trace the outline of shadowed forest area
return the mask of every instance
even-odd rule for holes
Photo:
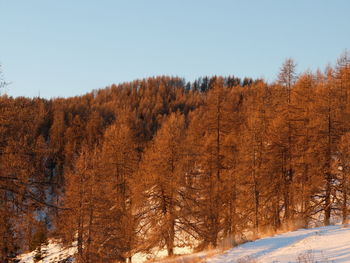
[[[338,216],[347,224],[349,210],[350,180],[350,59],[346,51],[334,64],[321,71],[296,74],[296,65],[292,59],[287,59],[281,68],[275,83],[267,83],[262,79],[213,76],[201,78],[191,83],[176,77],[161,76],[115,85],[77,97],[50,99],[0,96],[0,262],[7,262],[19,253],[34,249],[44,243],[51,237],[60,238],[66,245],[76,241],[78,249],[77,262],[127,262],[136,253],[149,251],[153,248],[165,248],[170,256],[176,247],[191,246],[198,251],[211,247],[215,248],[227,239],[234,245],[248,234],[255,235],[269,231],[277,231],[288,226],[330,225],[332,216]],[[2,89],[7,84],[0,79]]]

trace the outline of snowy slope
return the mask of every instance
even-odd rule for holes
[[[261,263],[278,262],[282,263],[285,262],[350,262],[350,228],[346,228],[340,225],[308,229],[303,229],[283,234],[257,240],[253,242],[249,242],[229,250],[225,253],[207,260],[207,262],[212,263],[257,262]]]
[[[162,262],[199,262],[193,259],[203,259],[202,262],[213,263],[262,263],[305,262],[309,263],[316,262],[350,262],[350,229],[340,225],[332,226],[309,229],[303,229],[257,240],[253,242],[249,242],[233,248],[222,254],[210,258],[210,254],[216,254],[216,251],[208,252],[202,252],[177,258],[163,260]],[[76,247],[64,248],[55,242],[51,241],[44,249],[46,252],[46,257],[38,263],[49,263],[64,262],[65,258],[69,262],[76,251]],[[20,263],[34,263],[33,259],[35,252],[19,255]],[[143,255],[135,255],[132,262],[141,262],[146,261],[149,256]],[[187,253],[190,251],[176,251],[179,253]],[[164,256],[159,253],[158,257]]]
[[[49,240],[47,245],[42,247],[42,253],[43,259],[36,262],[34,259],[37,252],[35,251],[30,252],[22,254],[18,256],[17,255],[18,263],[69,263],[74,262],[74,256],[77,252],[77,248],[74,244],[70,247],[63,247],[58,240]],[[140,263],[166,257],[167,251],[163,249],[161,250],[154,249],[153,253],[149,254],[139,253],[135,254],[132,259],[132,262],[136,263]],[[191,253],[191,249],[187,247],[176,247],[174,250],[175,254],[187,254]]]
[[[50,240],[47,245],[42,247],[43,259],[39,261],[36,262],[39,263],[47,263],[70,262],[74,261],[72,256],[76,253],[76,247],[72,246],[71,248],[66,248],[62,247],[59,243],[52,240]],[[34,263],[35,251],[31,251],[33,252],[26,253],[19,256],[17,258],[19,261],[19,263]]]

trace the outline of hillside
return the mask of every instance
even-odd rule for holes
[[[161,262],[194,262],[221,263],[264,263],[277,262],[281,263],[294,262],[303,262],[307,263],[318,262],[334,262],[338,263],[345,262],[350,262],[350,228],[339,225],[334,226],[322,227],[308,229],[302,229],[270,237],[263,238],[255,241],[246,243],[231,249],[222,254],[207,259],[204,252],[191,255],[187,255],[173,260],[165,260]],[[38,263],[47,263],[72,262],[73,258],[71,256],[77,251],[73,248],[63,248],[56,243],[50,242],[47,247],[43,247],[46,252],[46,256]],[[32,263],[35,252],[19,255],[20,263]],[[133,262],[142,262],[141,257],[137,257]]]
[[[246,243],[240,246],[234,248],[221,255],[214,257],[206,262],[212,263],[257,262],[261,263],[278,262],[337,262],[350,262],[350,228],[339,225],[309,229],[303,229],[257,240],[253,242]]]
[[[196,251],[218,248],[230,237],[235,237],[234,244],[247,239],[246,233],[263,233],[271,229],[280,233],[284,226],[296,222],[298,226],[329,225],[332,217],[338,217],[344,224],[348,221],[350,209],[350,95],[350,60],[344,60],[325,73],[305,73],[295,76],[293,60],[288,59],[282,66],[277,83],[267,83],[263,80],[246,81],[231,77],[214,76],[189,83],[179,78],[157,77],[116,85],[78,97],[64,99],[20,98],[0,96],[0,262],[7,263],[25,251],[31,251],[55,238],[67,245],[77,242],[77,261],[85,263],[132,262],[140,253],[148,255],[159,249],[171,256],[177,254],[176,247],[188,247]]]

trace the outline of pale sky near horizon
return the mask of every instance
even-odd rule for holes
[[[0,62],[5,80],[12,83],[7,89],[10,96],[23,96],[62,97],[79,95],[113,84],[158,75],[167,75],[183,77],[189,81],[205,75],[234,75],[238,77],[262,77],[272,82],[285,58],[292,57],[298,65],[299,72],[309,69],[323,68],[329,63],[334,63],[343,51],[350,48],[350,1],[346,0],[222,0],[130,0],[126,1],[118,0],[0,0]]]

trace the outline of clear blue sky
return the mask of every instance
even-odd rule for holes
[[[179,76],[191,80],[201,76],[213,74],[258,77],[263,77],[269,81],[273,81],[284,58],[291,57],[297,62],[299,71],[321,67],[334,62],[343,50],[350,48],[350,0],[344,0],[172,0],[4,0],[0,0],[0,59],[6,80],[13,83],[8,87],[8,94],[15,96],[38,96],[39,92],[42,97],[72,96],[81,94],[116,83],[157,75],[168,75]]]

